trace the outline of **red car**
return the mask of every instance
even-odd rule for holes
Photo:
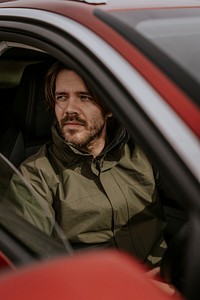
[[[200,276],[200,184],[200,109],[200,2],[196,0],[87,0],[83,1],[51,0],[0,0],[0,158],[1,162],[0,177],[0,198],[4,198],[4,193],[14,172],[26,182],[16,169],[24,159],[37,151],[41,145],[50,139],[50,131],[53,115],[44,108],[44,78],[47,70],[54,60],[58,60],[70,66],[90,81],[95,92],[102,98],[118,119],[140,143],[163,177],[165,183],[173,194],[172,201],[163,203],[167,221],[165,236],[169,246],[161,266],[163,280],[172,283],[180,293],[180,298],[199,299],[200,289],[198,280]],[[143,266],[125,254],[107,251],[75,253],[66,240],[61,243],[47,236],[26,222],[0,202],[0,294],[2,299],[120,299],[168,299],[167,295],[152,284],[144,273]],[[58,228],[58,234],[62,237],[62,231]]]

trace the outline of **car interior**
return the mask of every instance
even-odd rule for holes
[[[15,46],[11,47],[6,47],[6,51],[3,52],[0,59],[0,103],[1,107],[0,114],[0,152],[7,158],[18,168],[21,162],[34,153],[45,143],[51,139],[51,124],[53,120],[53,113],[46,108],[44,101],[44,87],[45,75],[48,69],[54,60],[50,55],[24,46],[22,47]],[[175,201],[171,203],[164,203],[167,221],[166,236],[166,240],[169,242],[177,231],[179,231],[182,226],[185,222],[187,218],[185,213]]]
[[[52,60],[38,61],[39,57],[36,57],[37,61],[29,61],[27,65],[25,60],[21,62],[21,70],[14,74],[16,78],[15,86],[12,82],[1,82],[0,96],[1,100],[1,121],[1,141],[0,149],[2,154],[6,157],[17,167],[26,158],[37,151],[39,147],[50,139],[51,133],[51,125],[53,118],[53,113],[45,108],[44,95],[44,83],[45,75],[52,62]],[[15,70],[14,60],[18,62],[22,54],[18,54],[19,56],[9,61],[9,55],[13,56],[9,52],[4,54],[6,54],[6,58],[7,64],[13,64],[13,70]],[[9,74],[2,74],[0,78],[9,78]],[[34,57],[30,52],[28,49],[27,55]],[[9,67],[6,71],[12,73]]]

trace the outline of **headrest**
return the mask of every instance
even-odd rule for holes
[[[13,115],[14,121],[23,133],[31,136],[38,137],[42,137],[50,135],[51,131],[51,125],[54,117],[54,113],[52,111],[48,111],[45,104],[45,97],[44,90],[45,76],[47,71],[52,64],[52,62],[43,62],[29,65],[25,67],[14,102],[13,107]]]

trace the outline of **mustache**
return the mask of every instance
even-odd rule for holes
[[[77,114],[66,114],[66,115],[62,120],[61,118],[60,123],[62,127],[64,126],[66,122],[74,122],[74,121],[79,124],[84,126],[87,125],[87,122],[79,117]]]

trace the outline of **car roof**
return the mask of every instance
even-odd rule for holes
[[[36,8],[38,5],[50,3],[51,4],[55,4],[61,2],[71,2],[76,3],[74,2],[81,4],[85,6],[97,6],[102,9],[106,10],[115,9],[130,9],[147,8],[151,8],[178,7],[199,7],[200,5],[199,0],[34,0],[0,0],[0,7],[33,7],[33,4]]]

